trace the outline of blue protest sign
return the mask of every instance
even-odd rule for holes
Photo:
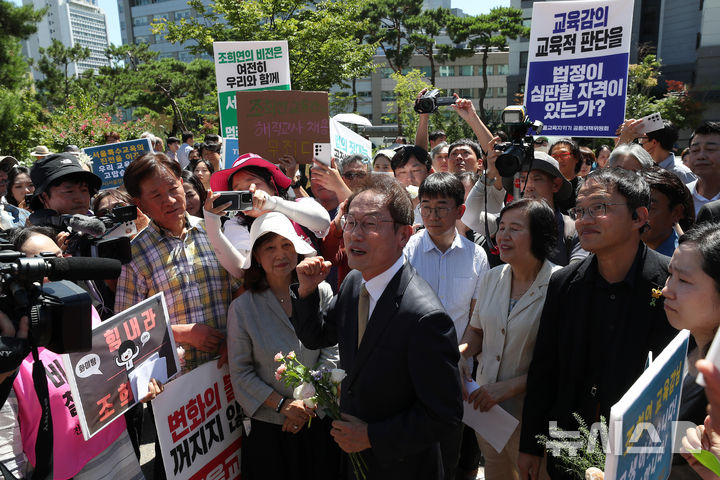
[[[230,168],[233,164],[236,159],[240,156],[239,149],[239,142],[237,138],[223,138],[223,149],[224,147],[223,158],[224,166],[221,168]]]
[[[534,3],[525,94],[525,104],[529,117],[544,123],[543,134],[560,136],[613,137],[617,129],[624,120],[630,43],[632,28],[633,3],[620,0],[603,0],[605,1],[540,2]]]
[[[145,153],[153,152],[149,140],[146,138],[116,143],[84,148],[82,151],[92,158],[93,162],[93,172],[102,179],[102,185],[100,189],[115,188],[123,185],[123,176],[126,168],[132,160]]]
[[[674,426],[679,413],[689,336],[689,330],[682,330],[645,371],[622,398],[611,409],[609,427],[610,451],[606,456],[605,473],[605,480],[627,480],[645,478],[659,480],[667,479],[670,473],[673,454]]]

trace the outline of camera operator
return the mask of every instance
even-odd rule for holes
[[[143,479],[141,470],[126,429],[125,419],[120,418],[87,441],[83,440],[75,405],[76,399],[72,398],[60,355],[41,346],[37,351],[39,360],[46,366],[48,404],[52,420],[50,435],[38,426],[42,417],[42,404],[39,400],[33,370],[35,360],[32,352],[23,360],[14,379],[3,384],[7,389],[7,402],[0,416],[0,460],[17,478],[32,478],[32,472],[44,478],[67,479],[94,479],[98,478],[129,479]],[[31,227],[18,231],[13,240],[18,250],[29,256],[52,254],[56,256],[62,256],[60,249],[46,233],[53,234],[52,228]],[[154,380],[150,380],[149,394],[143,401],[149,401],[162,391],[162,385]],[[100,322],[98,314],[92,309],[93,326]],[[28,323],[20,323],[19,336],[24,334]],[[3,333],[8,330],[4,319],[0,316]],[[45,468],[50,468],[47,475],[41,475]]]
[[[520,174],[520,182],[524,190],[524,197],[543,200],[554,210],[558,229],[558,237],[556,246],[547,258],[557,265],[565,266],[572,262],[581,260],[589,254],[580,247],[574,221],[558,209],[558,203],[567,200],[572,194],[571,183],[565,179],[560,171],[558,161],[541,151],[534,151],[534,157],[529,173],[525,164]],[[485,208],[486,193],[492,191],[499,192],[503,198],[513,186],[513,179],[501,177],[496,167],[495,163],[500,153],[494,147],[500,141],[500,137],[494,137],[488,145],[487,166],[486,174],[480,177],[468,196],[466,203],[466,211],[461,221],[476,232],[485,232],[485,221],[487,217],[489,232],[493,236],[496,229],[495,221],[498,214],[491,209],[498,207]]]
[[[79,233],[85,233],[95,236],[101,235],[105,228],[101,221],[86,217],[90,212],[90,200],[98,191],[102,183],[98,176],[85,170],[74,155],[67,153],[58,153],[44,158],[33,165],[30,175],[36,188],[30,204],[34,212],[28,219],[28,225],[53,227],[56,233],[53,237],[63,251],[67,251],[76,256],[82,256],[80,245],[85,239],[80,237]],[[104,320],[114,315],[111,291],[104,283],[87,280],[76,283],[91,295],[93,304]],[[68,225],[72,226],[72,230],[78,234],[71,233]]]

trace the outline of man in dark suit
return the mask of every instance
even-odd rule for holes
[[[384,176],[373,176],[361,190],[349,198],[343,228],[349,266],[354,269],[345,279],[327,312],[320,312],[317,286],[327,273],[330,263],[319,257],[304,260],[297,267],[299,285],[293,288],[293,315],[291,320],[301,341],[309,348],[318,348],[339,343],[341,364],[348,374],[342,383],[340,404],[344,420],[333,422],[332,435],[341,448],[348,453],[360,452],[368,466],[368,479],[441,479],[443,473],[439,441],[459,424],[462,416],[461,386],[457,365],[459,356],[453,323],[430,287],[403,258],[403,248],[412,233],[413,210],[409,197],[399,183]]]
[[[711,222],[716,223],[720,222],[720,200],[715,200],[710,202],[709,202],[702,206],[697,214],[696,223],[697,224],[705,222]]]
[[[571,414],[578,413],[589,426],[603,416],[608,419],[611,406],[620,399],[643,372],[648,352],[658,355],[677,332],[668,324],[661,298],[656,298],[667,277],[668,258],[646,247],[639,238],[647,223],[650,189],[644,179],[633,172],[614,168],[596,170],[588,175],[578,194],[576,207],[569,211],[575,221],[582,248],[593,253],[583,261],[564,268],[551,277],[528,377],[521,433],[519,465],[522,479],[538,479],[543,449],[535,437],[539,434],[548,435],[549,421],[556,421],[561,429],[576,431],[579,427]],[[548,456],[548,472],[553,479],[575,478],[557,468],[556,461]]]

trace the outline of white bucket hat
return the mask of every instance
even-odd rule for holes
[[[315,249],[297,234],[290,220],[284,214],[276,212],[268,212],[256,218],[251,227],[250,232],[250,252],[252,252],[255,243],[264,234],[272,232],[285,238],[292,242],[297,253],[306,256],[311,256],[317,253]],[[252,253],[245,258],[242,268],[247,270],[251,265]]]

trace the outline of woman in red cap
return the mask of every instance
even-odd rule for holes
[[[242,266],[251,249],[249,229],[254,219],[267,212],[274,211],[287,215],[299,236],[312,245],[312,236],[323,239],[330,229],[330,218],[326,210],[314,199],[307,197],[291,201],[287,199],[287,192],[292,182],[276,165],[252,153],[246,153],[238,158],[229,169],[221,170],[212,174],[205,209],[205,219],[208,235],[220,262],[229,273],[237,278],[242,278],[244,273]],[[213,192],[230,191],[250,191],[253,196],[253,209],[241,212],[226,222],[222,232],[220,216],[230,203],[215,208],[212,203],[220,196]]]

